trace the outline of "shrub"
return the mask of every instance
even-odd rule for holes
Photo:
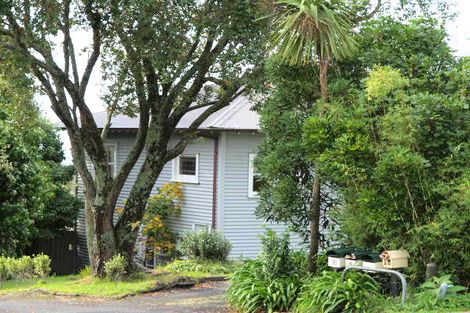
[[[341,273],[335,272],[324,272],[321,276],[312,278],[305,281],[296,303],[295,312],[301,313],[318,312],[367,312],[372,300],[379,296],[379,287],[373,278],[366,274],[358,272],[353,272],[349,274],[347,279],[343,282],[341,278]]]
[[[287,311],[291,309],[301,289],[302,282],[300,277],[308,276],[307,267],[307,256],[303,251],[293,252],[289,249],[289,236],[287,232],[280,236],[271,230],[267,230],[265,235],[261,237],[262,245],[262,250],[259,256],[256,260],[248,262],[232,276],[228,293],[228,299],[232,307],[242,312],[255,312],[264,311],[268,312],[283,311]]]
[[[79,275],[81,279],[82,277],[82,279],[86,277],[91,276],[93,274],[93,270],[91,266],[87,266],[83,268],[79,271]]]
[[[145,243],[148,249],[149,256],[153,257],[154,253],[168,253],[172,254],[175,250],[177,237],[175,233],[171,231],[168,225],[167,220],[169,216],[178,216],[181,211],[181,202],[184,198],[183,191],[183,185],[179,182],[171,182],[163,185],[158,191],[159,192],[148,199],[148,204],[146,212],[143,219],[143,227],[142,231],[146,238]]]
[[[226,274],[230,274],[236,271],[239,267],[236,263],[228,262],[224,262],[204,260],[177,260],[164,267],[164,269],[174,273],[183,272],[196,272],[212,274],[219,274],[223,275]]]
[[[434,277],[420,285],[416,294],[416,298],[418,300],[415,306],[416,309],[431,309],[442,303],[438,302],[445,302],[450,298],[455,298],[459,292],[465,291],[467,289],[463,286],[455,285],[450,279],[450,275],[444,275],[440,277]],[[449,286],[444,297],[439,297],[440,288],[442,284],[446,284]]]
[[[280,238],[275,231],[268,229],[264,235],[260,236],[262,248],[258,259],[261,261],[264,267],[264,272],[275,277],[283,276],[289,274],[293,269],[293,265],[290,261],[290,252],[289,244],[290,240],[289,233],[285,232]]]
[[[263,263],[258,260],[253,261],[249,261],[239,270],[232,276],[229,289],[227,294],[228,300],[232,307],[241,312],[251,313],[263,311],[269,312],[286,311],[290,309],[294,303],[301,286],[300,277],[296,274],[288,276],[273,277],[264,271],[265,267]]]
[[[42,254],[38,254],[40,255],[36,255],[33,259],[34,274],[36,277],[40,277],[43,278],[49,276],[49,275],[51,271],[51,260],[49,256]]]
[[[125,257],[120,254],[118,254],[106,262],[105,263],[104,269],[105,271],[106,277],[114,281],[118,281],[123,279],[127,274],[127,263]]]
[[[0,256],[0,288],[2,282],[8,279],[9,273],[7,258],[3,257]]]
[[[225,239],[222,233],[214,230],[204,230],[199,232],[188,232],[183,236],[181,244],[181,250],[182,254],[192,259],[212,260],[225,261],[231,251],[232,245],[228,239]]]
[[[29,256],[24,256],[18,259],[9,259],[11,260],[10,265],[13,278],[18,279],[29,279],[34,277],[35,276],[34,269],[34,264],[33,259]]]

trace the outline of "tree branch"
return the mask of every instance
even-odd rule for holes
[[[214,105],[213,105],[196,118],[192,123],[188,130],[193,131],[197,129],[209,116],[226,106],[230,104],[231,102],[244,93],[244,87],[238,87],[234,86],[231,90],[226,92],[224,96]]]
[[[364,15],[360,16],[355,16],[351,18],[351,24],[353,24],[353,25],[361,22],[367,20],[371,19],[374,15],[378,13],[382,6],[382,0],[378,0],[376,5],[374,9],[370,12]]]
[[[92,53],[89,58],[83,75],[80,83],[79,90],[79,94],[80,98],[83,98],[92,72],[95,65],[98,59],[100,54],[101,44],[101,27],[102,25],[101,20],[101,16],[97,12],[93,12],[92,5],[92,1],[86,1],[85,8],[86,14],[91,26],[93,34],[93,44]]]
[[[70,38],[70,21],[69,17],[70,9],[70,0],[64,0],[63,18],[61,19],[63,20],[62,31],[64,35],[63,45],[64,65],[64,71],[67,76],[68,76],[70,63],[70,50],[69,46]]]
[[[197,138],[197,134],[195,133],[185,133],[182,138],[174,147],[167,151],[167,153],[165,157],[165,163],[175,158],[184,152],[184,151],[188,144],[192,141]]]

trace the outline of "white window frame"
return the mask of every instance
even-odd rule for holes
[[[182,154],[175,158],[172,163],[173,164],[172,177],[171,181],[181,182],[185,183],[198,184],[199,182],[199,154]],[[182,157],[195,157],[196,159],[196,168],[195,175],[187,175],[181,174],[179,173],[180,167],[180,158]]]
[[[249,153],[249,157],[248,176],[248,197],[251,198],[260,198],[259,193],[253,190],[254,186],[253,181],[255,172],[254,161],[256,157],[257,153]]]
[[[117,143],[114,143],[110,144],[105,144],[105,148],[106,150],[110,149],[112,151],[113,155],[114,162],[108,163],[108,165],[111,165],[112,163],[113,169],[113,174],[114,172],[113,178],[117,176]]]
[[[196,232],[200,232],[206,230],[210,232],[211,230],[211,229],[210,225],[206,224],[193,224],[192,227],[192,231]]]

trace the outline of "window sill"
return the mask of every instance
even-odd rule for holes
[[[175,178],[171,178],[170,181],[173,182],[177,182],[189,184],[198,185],[199,183],[199,179],[197,178],[194,179],[190,178],[177,177]]]

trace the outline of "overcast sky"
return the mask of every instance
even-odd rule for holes
[[[449,35],[449,45],[455,50],[455,54],[459,56],[470,56],[470,0],[454,0],[456,4],[455,10],[458,14],[457,18],[451,23],[449,23],[447,27]],[[99,71],[95,71],[100,68],[98,63],[91,78],[89,85],[87,89],[86,100],[88,104],[91,108],[92,112],[104,111],[104,108],[100,100],[100,91],[101,87]],[[51,109],[47,97],[38,95],[37,100],[44,114],[53,122],[57,122],[59,121],[55,114]],[[70,164],[71,162],[69,149],[71,148],[66,134],[62,132],[61,137],[64,142],[64,148],[67,158],[66,163]],[[75,40],[76,51],[79,51],[87,45],[88,43],[81,38],[79,40]],[[78,58],[78,68],[84,68],[86,64],[79,64],[84,61],[84,58]]]

